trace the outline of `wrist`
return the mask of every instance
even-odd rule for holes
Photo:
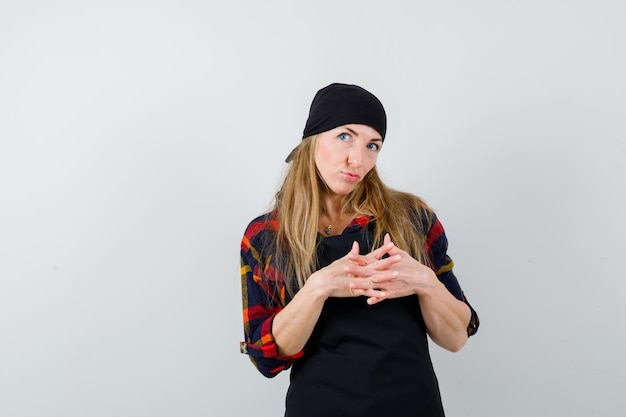
[[[439,280],[434,272],[432,272],[432,276],[427,280],[421,284],[418,285],[415,291],[419,296],[423,298],[428,297],[432,297],[443,287],[444,287],[443,283]]]
[[[323,284],[323,280],[320,274],[320,271],[315,271],[309,278],[306,282],[303,288],[308,292],[313,299],[321,301],[323,303],[328,299],[330,295],[326,285]]]

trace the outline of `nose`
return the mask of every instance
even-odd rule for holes
[[[362,165],[364,156],[364,148],[363,150],[360,146],[354,145],[350,147],[350,148],[348,156],[348,164],[355,167],[358,167]]]

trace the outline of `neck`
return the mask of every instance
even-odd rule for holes
[[[329,220],[333,221],[337,221],[341,219],[342,215],[342,201],[341,196],[335,195],[337,196],[330,196],[326,197],[324,201],[325,215]]]
[[[320,214],[320,232],[328,236],[333,235],[340,234],[345,227],[352,219],[352,213],[346,213],[342,212],[342,200],[341,196],[329,196],[324,199],[324,212]]]

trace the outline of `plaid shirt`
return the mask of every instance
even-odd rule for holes
[[[263,253],[267,248],[271,247],[279,224],[271,212],[257,218],[248,225],[241,243],[241,268],[243,315],[245,342],[240,342],[240,351],[248,355],[255,366],[265,377],[273,377],[283,370],[288,369],[296,360],[304,355],[304,350],[292,356],[281,356],[273,339],[272,330],[273,319],[288,303],[284,277],[276,268],[271,254]],[[467,330],[470,336],[476,333],[479,325],[478,316],[465,297],[452,270],[454,263],[447,253],[447,240],[443,227],[434,213],[430,213],[425,242],[425,248],[438,278],[456,298],[465,302],[471,308],[471,317]],[[374,220],[369,216],[361,216],[354,219],[343,233],[348,233],[360,230]]]

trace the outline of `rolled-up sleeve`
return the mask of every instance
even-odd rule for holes
[[[288,369],[303,353],[302,351],[292,356],[284,356],[280,355],[272,334],[272,325],[274,317],[284,308],[285,292],[284,280],[281,279],[271,263],[262,259],[259,253],[252,244],[259,231],[250,225],[241,243],[241,274],[243,318],[245,340],[240,343],[240,352],[249,355],[250,359],[257,369],[266,377],[273,377],[283,370]]]
[[[466,303],[471,311],[471,317],[467,329],[468,336],[474,335],[477,331],[480,323],[476,312],[469,302],[453,272],[454,262],[447,254],[448,242],[443,226],[435,214],[433,214],[429,222],[430,226],[426,238],[426,250],[431,259],[432,267],[440,281],[444,284],[450,293],[460,300]]]

